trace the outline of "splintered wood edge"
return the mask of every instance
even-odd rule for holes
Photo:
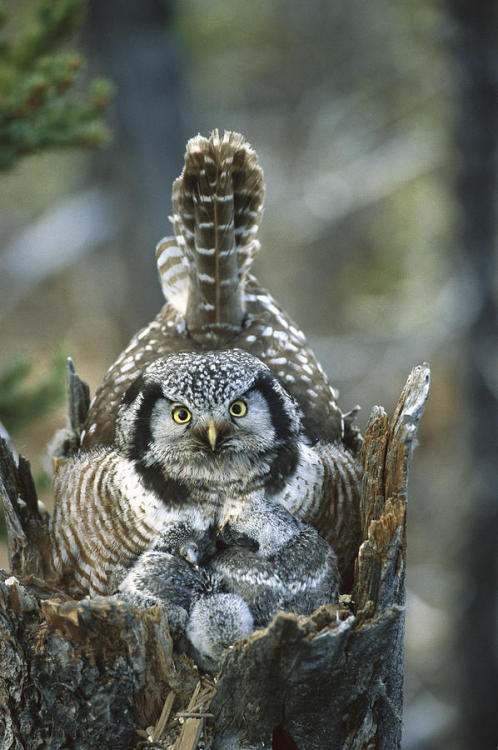
[[[383,407],[375,406],[372,410],[365,434],[361,455],[363,471],[362,487],[360,505],[360,511],[362,534],[362,540],[366,539],[368,535],[368,529],[371,521],[380,517],[384,504],[384,469],[389,433],[389,420]]]
[[[428,365],[425,363],[413,368],[402,392],[394,413],[391,423],[388,447],[386,457],[385,494],[386,501],[391,496],[403,496],[406,501],[409,469],[419,425],[429,393],[430,385],[430,370]]]
[[[7,533],[9,560],[12,566],[14,559],[27,544],[26,536],[21,521],[15,507],[17,496],[18,472],[17,463],[12,453],[6,440],[0,436],[0,498],[4,510]]]
[[[374,407],[367,428],[362,456],[364,472],[361,503],[361,519],[364,540],[360,548],[355,568],[354,600],[358,612],[372,600],[374,612],[380,607],[401,602],[404,598],[405,552],[406,543],[405,532],[408,473],[418,428],[429,392],[430,382],[430,369],[425,363],[412,369],[396,406],[390,426],[385,411],[380,407]]]
[[[9,567],[12,572],[20,574],[22,566],[23,553],[28,544],[27,538],[20,521],[11,501],[9,494],[1,476],[0,477],[0,498],[3,507],[7,534],[7,542],[9,561]]]

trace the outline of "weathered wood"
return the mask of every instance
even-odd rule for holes
[[[88,748],[134,748],[139,740],[136,730],[154,723],[161,710],[165,694],[171,689],[185,702],[198,680],[197,670],[190,660],[174,654],[165,612],[161,607],[139,612],[123,603],[104,598],[75,602],[60,594],[54,599],[54,591],[35,581],[21,583],[16,577],[0,576],[0,623],[2,646],[0,650],[0,734],[2,750],[43,747],[55,750],[69,747]]]
[[[179,736],[174,746],[174,750],[195,750],[203,729],[204,722],[204,718],[193,718],[189,717],[185,723]],[[191,713],[195,707],[199,692],[202,684],[199,681],[187,707],[187,712]]]
[[[408,472],[417,430],[429,391],[429,368],[425,364],[413,369],[399,399],[390,427],[384,411],[378,407],[374,408],[366,431],[362,457],[364,469],[361,516],[364,541],[360,548],[356,566],[353,598],[359,612],[370,602],[378,613],[393,604],[404,606],[405,601],[404,588],[406,557],[406,515]]]
[[[32,575],[43,577],[44,569],[44,557],[48,542],[48,516],[38,501],[28,461],[22,456],[18,458],[12,453],[6,441],[0,438],[0,497],[4,509],[7,532],[10,571],[21,577]]]
[[[76,372],[72,359],[69,357],[67,361],[67,388],[69,412],[69,420],[71,428],[75,436],[79,439],[88,414],[90,403],[90,392],[88,384],[80,378]]]
[[[152,734],[151,739],[153,742],[158,741],[161,737],[163,733],[168,722],[169,717],[174,703],[175,697],[174,691],[170,691],[167,696],[161,714]]]
[[[31,576],[43,570],[43,548],[46,543],[46,517],[39,512],[27,462],[15,460],[6,447],[0,453],[0,493],[6,507],[11,565],[17,576],[0,576],[0,748],[7,750],[34,747],[120,748],[155,747],[195,750],[202,735],[204,746],[219,750],[262,748],[313,750],[331,748],[400,748],[401,735],[406,542],[406,510],[408,473],[416,433],[429,388],[428,366],[413,368],[390,424],[382,408],[373,409],[362,450],[364,474],[361,509],[363,538],[356,563],[352,596],[342,598],[340,604],[320,608],[308,618],[279,613],[269,627],[235,644],[225,654],[214,688],[187,657],[174,653],[163,608],[140,611],[108,597],[76,602]]]

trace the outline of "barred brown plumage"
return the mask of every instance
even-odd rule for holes
[[[53,553],[51,564],[51,574],[58,577],[62,574],[66,586],[73,595],[98,594],[108,594],[111,574],[118,564],[124,564],[136,558],[158,533],[161,527],[154,522],[150,506],[146,508],[143,502],[135,502],[135,494],[142,494],[138,485],[133,486],[133,476],[125,462],[116,452],[109,449],[101,448],[81,455],[76,458],[62,459],[58,461],[54,484],[56,501],[51,526]]]
[[[227,132],[221,140],[216,131],[209,141],[199,136],[191,140],[188,145],[183,173],[174,183],[172,197],[174,230],[188,261],[188,295],[185,317],[186,326],[190,336],[203,345],[218,347],[241,330],[244,314],[241,284],[245,272],[260,246],[255,237],[261,217],[263,200],[263,179],[256,155],[247,145],[239,134]]]
[[[347,592],[352,581],[353,567],[358,550],[360,535],[358,504],[361,486],[361,474],[356,458],[336,444],[319,441],[307,456],[316,471],[314,482],[308,482],[304,476],[296,483],[290,478],[282,495],[282,501],[286,508],[294,515],[313,525],[332,546],[337,556],[342,577],[342,590]]]
[[[353,561],[360,542],[358,503],[361,472],[358,459],[359,434],[336,404],[336,394],[302,333],[248,271],[260,244],[255,236],[262,216],[263,176],[255,153],[239,134],[214,132],[208,140],[197,135],[187,146],[184,173],[173,183],[174,237],[162,241],[157,247],[157,263],[167,302],[155,320],[135,336],[107,374],[91,404],[77,453],[58,460],[55,478],[55,509],[51,525],[53,547],[49,574],[75,595],[112,594],[126,581],[143,579],[144,554],[157,562],[156,544],[185,524],[195,537],[203,538],[210,528],[220,529],[250,503],[264,502],[313,527],[331,544],[337,556],[343,591],[350,588]],[[303,529],[308,546],[302,565],[311,564],[313,534]],[[275,511],[275,529],[270,521],[265,532],[277,539]],[[230,409],[238,400],[245,406],[238,414]],[[180,565],[183,553],[176,550],[173,559]],[[136,578],[128,578],[130,565]],[[279,531],[290,526],[283,520]]]

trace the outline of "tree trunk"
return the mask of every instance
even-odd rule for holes
[[[471,0],[450,0],[449,5],[453,30],[455,73],[455,119],[454,134],[458,157],[455,190],[459,207],[455,238],[473,294],[475,314],[467,332],[465,373],[469,412],[472,477],[469,483],[471,497],[464,530],[462,559],[464,559],[462,596],[458,602],[461,614],[460,633],[453,657],[463,667],[460,702],[461,724],[459,728],[464,747],[496,748],[498,737],[498,715],[496,708],[498,689],[498,652],[496,646],[498,602],[498,506],[496,486],[496,447],[498,443],[498,392],[496,386],[496,366],[498,355],[498,304],[496,266],[498,230],[497,210],[498,102],[497,51],[498,27],[498,5],[492,2],[476,3]]]
[[[361,508],[363,540],[357,559],[353,592],[338,604],[322,607],[309,617],[279,613],[269,627],[236,644],[226,652],[218,675],[202,675],[188,657],[174,653],[163,608],[140,611],[108,597],[75,602],[31,576],[41,573],[47,524],[38,509],[27,462],[21,460],[18,467],[5,446],[0,459],[1,476],[0,491],[5,505],[12,573],[0,577],[1,748],[101,748],[104,744],[116,748],[159,747],[192,750],[198,746],[215,750],[235,750],[239,748],[309,749],[338,748],[399,748],[401,741],[406,544],[405,526],[408,470],[417,430],[429,389],[429,369],[424,365],[412,370],[390,424],[383,409],[375,406],[367,428],[363,450],[364,477]]]
[[[180,174],[185,143],[190,136],[191,125],[197,118],[191,115],[194,97],[185,80],[188,66],[188,53],[174,29],[178,0],[141,0],[137,3],[120,0],[90,0],[87,39],[93,65],[112,79],[117,89],[114,102],[113,145],[93,161],[92,177],[105,185],[111,195],[118,196],[120,208],[125,217],[118,244],[128,288],[122,298],[120,313],[127,331],[126,340],[140,327],[153,319],[164,302],[158,282],[155,264],[151,262],[158,239],[173,232],[169,220],[170,200],[164,189]]]

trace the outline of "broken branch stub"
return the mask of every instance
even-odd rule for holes
[[[80,378],[76,372],[72,359],[68,356],[67,363],[67,388],[69,411],[69,420],[72,431],[79,439],[88,414],[90,403],[90,392],[88,384]]]

